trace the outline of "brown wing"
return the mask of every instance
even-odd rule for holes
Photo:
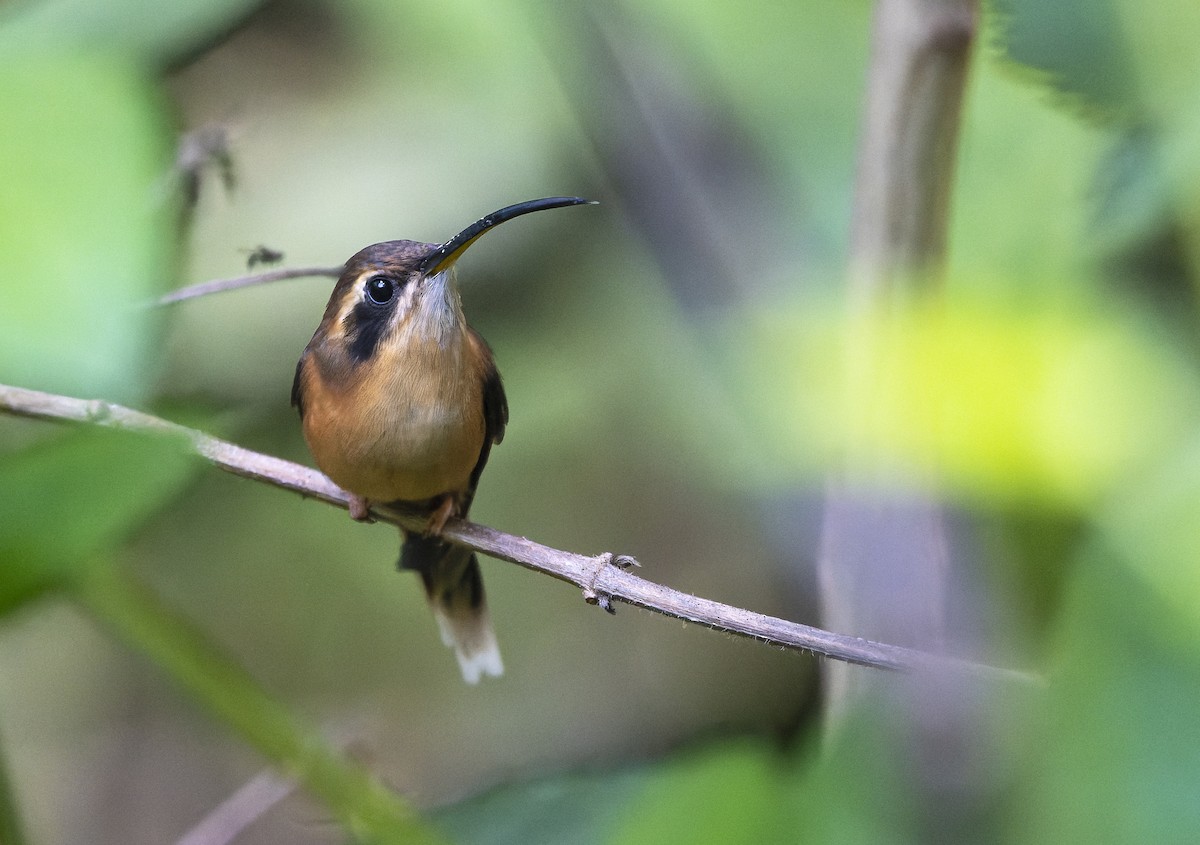
[[[481,379],[481,384],[485,430],[484,440],[478,460],[471,474],[468,495],[462,505],[462,512],[464,516],[472,498],[482,472],[489,458],[492,445],[502,442],[509,417],[508,405],[501,378],[490,349],[482,338],[471,329],[471,338],[484,352],[485,367]]]
[[[483,395],[485,426],[485,440],[495,444],[502,442],[509,418],[509,410],[500,374],[493,361],[484,380],[483,389]]]
[[[297,408],[300,417],[303,421],[304,413],[304,403],[302,377],[302,372],[305,362],[305,356],[301,356],[297,364],[291,394],[291,405]]]

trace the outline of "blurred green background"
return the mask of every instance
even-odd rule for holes
[[[861,327],[846,325],[841,299],[872,5],[864,0],[723,3],[325,2],[19,0],[0,13],[0,382],[133,405],[290,460],[310,462],[288,397],[295,361],[323,312],[329,279],[288,281],[155,309],[144,304],[174,286],[241,274],[259,244],[286,253],[285,266],[334,265],[369,243],[398,237],[440,242],[486,212],[531,197],[578,193],[602,204],[521,219],[484,238],[459,264],[467,315],[496,351],[513,415],[472,508],[475,520],[570,551],[633,553],[654,582],[785,618],[819,623],[815,558],[824,475],[849,453],[932,461],[942,479],[956,567],[972,585],[951,650],[1047,674],[1045,690],[951,688],[969,707],[955,747],[921,758],[922,719],[905,715],[932,690],[899,686],[853,715],[834,742],[819,741],[815,661],[621,606],[615,619],[585,605],[575,589],[504,563],[483,562],[507,675],[468,689],[439,639],[415,578],[395,574],[396,531],[181,459],[177,446],[0,417],[0,739],[9,788],[0,818],[31,842],[173,843],[263,769],[272,702],[322,732],[458,842],[1191,842],[1200,820],[1200,483],[1195,272],[1200,255],[1200,110],[1195,86],[1200,15],[1190,0],[999,0],[988,7],[967,90],[944,295],[891,323],[879,344],[880,390],[847,391],[843,355]],[[105,597],[110,572],[147,586],[168,625],[247,671],[270,697],[256,710],[245,677],[228,676],[232,717],[184,665]],[[346,842],[345,816],[299,793],[266,811],[236,842]]]

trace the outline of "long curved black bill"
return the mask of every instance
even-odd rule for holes
[[[550,209],[585,204],[598,204],[596,201],[578,197],[552,197],[532,200],[505,207],[480,219],[429,254],[422,262],[419,269],[423,276],[432,276],[451,267],[466,249],[483,234],[490,229],[516,217],[533,212]]]

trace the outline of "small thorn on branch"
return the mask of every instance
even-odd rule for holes
[[[616,611],[610,595],[596,592],[593,588],[584,588],[583,593],[585,602],[591,605],[598,606],[611,615],[615,615]]]
[[[103,400],[89,400],[86,405],[86,417],[87,421],[98,424],[104,422],[109,419],[112,413],[112,409],[109,403]]]
[[[636,559],[627,555],[615,555],[609,551],[594,557],[597,565],[591,580],[582,590],[584,600],[589,604],[598,606],[611,615],[615,615],[616,611],[612,601],[612,595],[605,591],[598,589],[597,584],[606,567],[611,565],[624,572],[641,565]]]

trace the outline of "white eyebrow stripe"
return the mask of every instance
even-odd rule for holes
[[[337,314],[335,325],[340,335],[344,333],[345,322],[355,307],[361,302],[365,300],[366,294],[366,280],[377,273],[377,270],[369,269],[360,274],[354,281],[351,290],[357,290],[358,296],[347,296]]]
[[[373,277],[381,275],[397,280],[397,291],[388,329],[389,333],[407,324],[412,310],[415,293],[415,286],[397,278],[396,273],[375,267],[366,269],[356,277],[349,289],[358,292],[357,297],[352,294],[345,296],[344,301],[337,314],[329,333],[330,338],[342,339],[346,338],[346,322],[358,305],[367,301],[366,282]]]

